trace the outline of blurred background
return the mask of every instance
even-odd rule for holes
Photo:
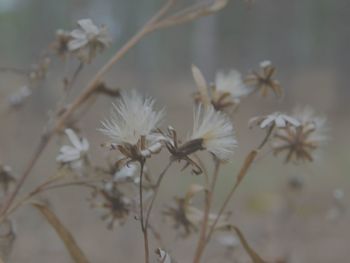
[[[256,0],[252,2],[232,0],[224,10],[213,16],[202,18],[192,23],[156,32],[144,39],[119,62],[105,78],[109,86],[124,89],[137,89],[157,99],[157,106],[167,108],[167,123],[177,128],[184,137],[190,129],[193,103],[191,95],[196,89],[191,73],[192,62],[200,68],[208,81],[213,81],[217,70],[236,69],[245,74],[258,67],[261,61],[268,59],[277,67],[277,77],[285,91],[285,98],[279,101],[272,97],[265,99],[256,96],[242,105],[234,120],[239,146],[234,160],[223,168],[217,201],[219,205],[244,157],[262,138],[262,132],[248,130],[247,120],[254,116],[269,113],[276,110],[289,112],[297,105],[309,105],[328,119],[330,140],[319,159],[310,164],[296,166],[283,164],[281,160],[268,156],[259,160],[246,179],[232,204],[233,212],[232,220],[246,233],[247,238],[260,254],[272,262],[345,263],[349,257],[350,228],[348,227],[350,142],[349,104],[350,94],[348,79],[350,60],[349,46],[350,40],[350,2],[345,0]],[[71,30],[76,27],[76,20],[89,17],[98,25],[105,24],[111,33],[113,45],[84,68],[71,95],[72,99],[84,88],[91,77],[120,46],[127,41],[162,4],[162,0],[137,1],[105,0],[0,0],[0,67],[26,69],[38,61],[43,52],[53,40],[57,29]],[[23,106],[13,111],[7,109],[7,97],[29,82],[25,77],[5,71],[0,72],[0,162],[9,165],[20,175],[34,150],[52,109],[62,92],[62,79],[72,74],[79,62],[53,60],[46,78],[33,92]],[[50,204],[73,234],[92,262],[140,262],[143,253],[139,224],[131,219],[124,227],[109,231],[86,202],[88,192],[65,189],[50,193]],[[25,207],[15,214],[17,237],[9,262],[71,262],[60,240],[37,212]],[[99,98],[78,125],[91,144],[91,158],[97,162],[103,162],[104,150],[99,146],[105,139],[97,130],[102,119],[109,115],[111,98]],[[182,195],[190,182],[201,182],[187,171],[180,175],[178,167],[171,170],[155,213],[159,213],[174,195]],[[29,190],[44,177],[54,174],[56,167],[55,158],[62,140],[55,139],[35,167],[24,189]],[[161,223],[161,230],[166,236],[166,242],[179,262],[189,262],[195,245],[193,237],[181,242],[166,223]],[[207,252],[207,262],[230,262],[224,249],[214,242]],[[296,191],[289,186],[296,179],[301,182],[301,188]],[[179,0],[179,8],[195,1]],[[242,254],[240,262],[251,262]],[[154,170],[159,171],[161,167],[154,163]]]

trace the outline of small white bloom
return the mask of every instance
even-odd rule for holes
[[[70,33],[71,39],[68,43],[68,47],[69,51],[77,51],[78,58],[85,62],[89,63],[95,55],[97,50],[102,50],[110,45],[111,41],[107,31],[106,27],[102,26],[103,27],[98,27],[93,23],[91,19],[82,19],[77,22],[79,28],[74,30]]]
[[[250,119],[249,124],[250,127],[255,124],[259,126],[260,128],[264,129],[270,127],[274,125],[279,128],[283,128],[287,126],[287,125],[291,125],[296,127],[300,125],[300,122],[296,119],[287,115],[277,112],[276,112],[269,115],[268,115],[257,117]]]
[[[200,105],[195,108],[194,114],[194,124],[192,134],[190,137],[190,140],[199,139],[203,139],[203,147],[207,150],[215,155],[219,159],[227,160],[233,152],[235,147],[237,146],[237,142],[234,136],[233,126],[231,122],[228,117],[223,113],[215,111],[212,106],[206,107]]]
[[[155,101],[151,98],[147,98],[145,99],[135,91],[134,91],[129,94],[122,94],[122,98],[118,99],[118,104],[113,104],[114,109],[111,113],[111,118],[102,122],[103,128],[99,130],[111,138],[116,145],[121,145],[126,144],[136,145],[143,135],[148,140],[153,138],[152,134],[159,124],[164,114],[164,110],[156,111],[153,109]]]
[[[215,80],[215,86],[217,91],[221,92],[225,92],[229,93],[232,97],[234,99],[238,101],[240,97],[248,95],[251,91],[243,82],[242,76],[241,73],[235,70],[231,70],[226,74],[222,72],[217,72]]]
[[[69,139],[72,145],[65,145],[61,147],[60,152],[56,159],[59,162],[64,164],[65,163],[71,163],[73,164],[80,161],[85,157],[87,153],[89,148],[89,144],[87,140],[84,138],[80,139],[75,133],[74,131],[70,129],[66,129],[65,132]]]

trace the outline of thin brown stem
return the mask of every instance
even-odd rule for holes
[[[159,192],[160,185],[166,173],[170,167],[172,165],[173,161],[169,161],[169,162],[165,168],[163,170],[159,176],[156,183],[154,188],[155,188],[153,196],[147,212],[145,222],[145,226],[147,229],[149,222],[149,220],[154,203]]]
[[[144,242],[145,262],[145,263],[149,263],[149,249],[148,234],[148,230],[146,225],[145,224],[144,216],[143,197],[143,177],[144,165],[144,161],[140,162],[140,175],[139,192],[140,212],[140,220],[141,228],[143,236]]]
[[[27,167],[22,175],[17,182],[14,189],[6,198],[3,204],[3,206],[1,206],[0,214],[1,218],[5,218],[4,216],[7,211],[11,205],[22,186],[25,181],[29,175],[32,169],[39,158],[41,154],[47,145],[49,141],[51,136],[49,134],[42,136],[42,137],[36,149],[27,166]]]
[[[274,125],[272,125],[269,129],[261,144],[257,147],[257,149],[252,150],[246,157],[242,166],[236,178],[236,181],[232,188],[225,199],[223,204],[220,209],[217,216],[214,221],[210,228],[209,232],[206,238],[206,243],[208,243],[209,242],[211,237],[220,218],[224,212],[229,203],[240,184],[250,168],[259,152],[268,141],[274,129]]]
[[[211,209],[212,201],[213,194],[217,180],[219,172],[220,165],[220,161],[217,159],[215,159],[215,166],[212,181],[210,187],[210,189],[206,189],[205,194],[205,206],[204,210],[203,221],[202,223],[199,237],[195,254],[193,262],[195,263],[199,263],[203,254],[206,243],[206,235],[208,226],[210,210]]]

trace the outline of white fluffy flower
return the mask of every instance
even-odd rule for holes
[[[227,160],[233,152],[237,144],[234,134],[233,126],[231,122],[227,116],[223,113],[214,110],[212,106],[206,107],[199,105],[194,112],[194,123],[192,135],[190,137],[191,140],[199,139],[203,139],[203,147],[207,150],[215,155],[219,159]]]
[[[56,159],[58,162],[63,163],[72,163],[81,161],[86,155],[87,152],[89,148],[89,144],[87,140],[84,138],[80,139],[75,133],[74,131],[70,129],[66,129],[65,132],[69,139],[72,145],[65,145],[61,147],[59,154]]]
[[[276,112],[269,115],[251,118],[249,122],[249,126],[251,126],[255,124],[259,126],[260,128],[264,129],[270,127],[274,125],[279,128],[283,128],[287,126],[287,125],[291,125],[296,127],[300,125],[300,122],[296,119],[285,114],[279,113],[280,112]]]
[[[144,98],[134,91],[129,94],[122,94],[122,98],[118,100],[118,104],[113,104],[114,108],[111,114],[111,118],[102,122],[103,129],[100,129],[103,133],[111,138],[116,145],[121,145],[125,144],[135,145],[138,143],[142,136],[147,140],[153,140],[152,132],[157,128],[164,114],[164,111],[156,111],[153,109],[154,105],[154,100],[150,98]]]
[[[232,70],[227,73],[226,74],[222,72],[217,72],[215,80],[215,86],[217,91],[222,92],[226,92],[230,94],[235,100],[239,100],[240,97],[248,95],[251,91],[243,82],[242,78],[241,73],[235,70]]]

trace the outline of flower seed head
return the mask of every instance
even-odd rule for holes
[[[218,159],[225,160],[229,159],[229,158],[234,151],[234,149],[237,145],[237,142],[234,136],[233,126],[227,115],[221,112],[216,111],[212,106],[208,107],[204,107],[200,105],[195,108],[194,115],[194,124],[192,133],[189,140],[196,140],[201,139],[203,148],[215,155]]]
[[[313,161],[317,155],[317,151],[322,144],[327,140],[325,125],[325,119],[314,115],[314,112],[310,108],[296,109],[293,116],[301,123],[298,127],[290,126],[282,128],[276,130],[272,144],[275,155],[285,152],[286,154],[285,161],[288,162],[292,161],[296,162],[303,161]]]

